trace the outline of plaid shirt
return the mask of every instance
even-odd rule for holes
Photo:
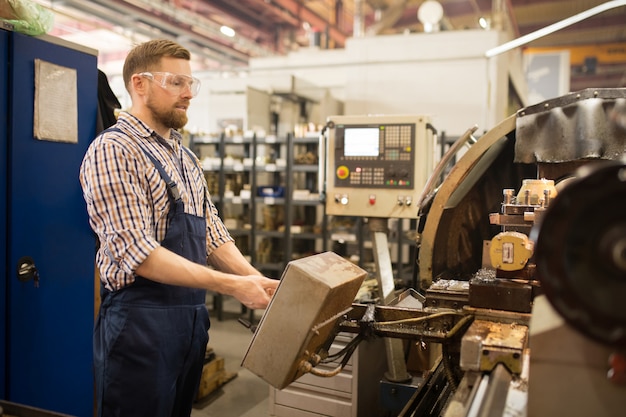
[[[100,247],[95,258],[102,281],[107,289],[114,291],[134,282],[136,269],[160,243],[164,239],[167,229],[167,217],[170,207],[166,185],[154,165],[142,151],[141,146],[148,151],[163,165],[166,172],[177,185],[187,213],[205,217],[207,221],[206,245],[207,255],[226,242],[233,241],[210,198],[203,173],[197,158],[193,159],[182,147],[180,134],[172,129],[170,142],[164,139],[138,119],[128,113],[121,112],[114,130],[99,135],[90,146],[84,157],[80,171],[80,180],[92,228],[99,237]]]

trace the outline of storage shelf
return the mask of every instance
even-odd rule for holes
[[[223,134],[219,138],[213,137],[192,138],[191,148],[200,154],[201,150],[208,156],[204,158],[203,166],[213,185],[212,200],[222,215],[227,215],[254,226],[249,229],[239,227],[228,230],[231,236],[237,239],[245,256],[249,256],[253,265],[259,270],[282,271],[295,253],[314,253],[326,250],[328,244],[326,218],[317,188],[319,171],[318,164],[295,164],[295,155],[318,154],[319,136],[296,138],[292,135],[257,137],[253,135],[228,137]],[[322,233],[303,232],[297,233],[299,229],[291,230],[296,217],[305,222],[308,230],[317,225],[321,225]],[[250,197],[243,198],[226,192],[227,187],[237,195],[242,186],[249,191]],[[267,221],[276,221],[267,230],[263,230]],[[278,262],[274,262],[275,255],[282,259]],[[267,263],[269,253],[272,262]],[[262,190],[267,187],[273,190]]]
[[[305,232],[301,232],[303,233],[293,233],[292,232],[291,237],[295,239],[309,239],[307,240],[323,239],[325,238],[323,234],[319,233]]]
[[[257,230],[256,229],[255,234],[260,237],[267,237],[282,238],[285,236],[285,232],[281,231],[271,231],[261,230]]]
[[[226,173],[248,172],[253,170],[252,166],[247,166],[244,165],[240,166],[225,166],[217,169],[221,169]]]
[[[322,204],[318,197],[317,199],[297,200],[292,200],[292,204],[295,206],[318,206]]]
[[[285,205],[286,201],[285,198],[281,197],[257,197],[254,199],[257,204],[272,205]]]
[[[255,171],[268,172],[285,172],[288,168],[285,166],[274,164],[264,164],[262,165],[257,165],[254,169]]]
[[[232,197],[224,197],[220,200],[224,202],[224,203],[239,204],[251,204],[251,199],[249,198],[244,198],[236,196]]]
[[[296,144],[318,144],[319,142],[319,134],[316,134],[316,136],[306,137],[299,137],[293,138],[293,143]]]
[[[319,170],[319,166],[317,165],[299,165],[297,164],[293,166],[292,171],[295,172],[307,172],[311,173],[320,171]]]

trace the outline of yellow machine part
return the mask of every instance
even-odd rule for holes
[[[492,267],[506,271],[514,271],[522,269],[526,264],[532,255],[533,251],[533,244],[525,234],[518,232],[501,232],[494,237],[491,241],[490,250],[489,248]]]

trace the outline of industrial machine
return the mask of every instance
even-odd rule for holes
[[[366,116],[333,116],[328,118],[328,139],[323,152],[327,157],[325,192],[326,213],[330,215],[357,216],[366,219],[373,251],[376,277],[378,285],[378,304],[383,306],[395,303],[395,284],[388,237],[388,219],[415,218],[421,193],[433,169],[436,131],[427,115],[370,115]],[[402,340],[395,338],[384,338],[387,368],[382,379],[380,396],[384,408],[395,410],[407,400],[406,396],[419,386],[420,381],[406,368],[406,348]],[[422,308],[421,300],[414,298],[414,308]]]
[[[338,333],[353,333],[355,343],[381,338],[399,340],[410,382],[381,377],[379,406],[362,415],[398,416],[621,416],[626,408],[626,308],[626,171],[626,89],[588,89],[521,109],[478,139],[471,128],[444,157],[414,200],[413,210],[418,220],[418,286],[386,299],[383,291],[379,304],[346,304],[346,292],[339,298],[326,290],[313,305],[334,307],[312,324],[304,323],[308,337],[292,346],[288,332],[279,340],[282,348],[296,350],[297,355],[283,355],[292,367],[280,373],[281,386],[312,371],[328,357],[349,356],[356,346],[339,353],[330,353],[329,347]],[[359,194],[379,193],[375,187],[336,188],[345,182],[329,180],[327,197],[330,210],[344,210],[354,202],[360,208],[371,206],[371,200]],[[281,285],[259,325],[247,355],[261,357],[276,346],[253,343],[268,329],[279,325],[281,318],[271,313],[276,305],[285,305]],[[400,392],[410,385],[410,394],[399,411],[380,406],[390,383]],[[350,173],[358,168],[339,160],[339,147],[329,150],[329,168],[338,178],[343,164]],[[339,279],[320,257],[316,263],[318,279],[326,283]],[[472,144],[452,167],[445,166],[459,147]],[[387,367],[392,370],[398,357],[387,344]],[[244,366],[266,379],[253,364],[244,359]],[[417,367],[413,357],[431,349]],[[337,361],[338,368],[348,363],[346,358]]]

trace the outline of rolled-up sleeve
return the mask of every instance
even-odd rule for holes
[[[210,255],[213,251],[226,242],[234,241],[220,217],[217,209],[211,201],[209,196],[207,194],[207,200],[208,202],[206,215],[207,219],[207,255]]]
[[[88,211],[91,226],[100,239],[101,272],[112,289],[117,289],[133,281],[135,270],[159,244],[155,237],[152,196],[145,191],[149,189],[145,170],[144,157],[134,149],[129,149],[115,142],[100,138],[99,142],[93,144],[86,155],[81,168],[80,179]]]

